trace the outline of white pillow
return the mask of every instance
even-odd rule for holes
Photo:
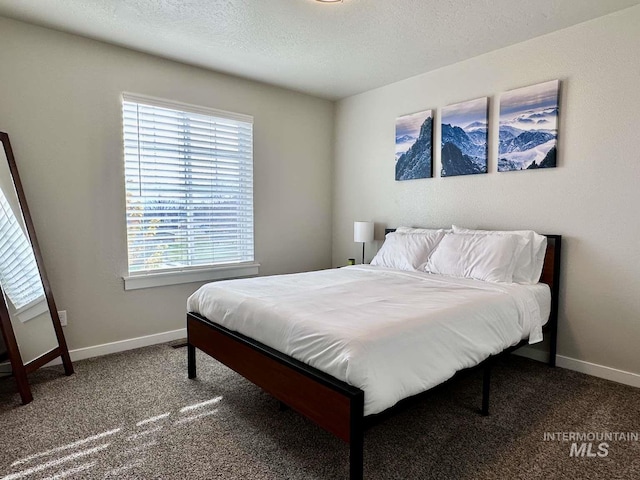
[[[514,231],[498,231],[474,230],[458,227],[454,225],[452,227],[454,233],[468,234],[501,235],[517,235],[524,239],[527,244],[517,259],[513,277],[513,281],[517,283],[528,284],[538,284],[541,275],[546,252],[547,242],[546,237],[530,230]]]
[[[433,233],[416,235],[392,232],[386,235],[384,243],[371,262],[372,265],[403,270],[416,271],[426,263],[431,253],[443,237],[444,233],[440,231],[434,231]]]
[[[440,229],[429,229],[425,228],[403,227],[398,227],[395,231],[396,233],[411,234],[424,234],[438,233],[440,232],[445,233],[449,233],[453,230],[449,229],[448,230]]]
[[[515,260],[525,246],[525,242],[515,235],[499,235],[457,234],[453,233],[445,235],[431,255],[424,269],[430,273],[478,279],[490,282],[499,282],[512,283]]]

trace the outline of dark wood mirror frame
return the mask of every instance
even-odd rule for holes
[[[22,359],[17,341],[14,333],[8,308],[4,299],[4,294],[0,285],[0,292],[3,298],[0,302],[0,331],[4,340],[6,351],[5,355],[9,360],[23,405],[31,402],[33,398],[27,375],[61,356],[65,374],[71,376],[74,372],[73,367],[53,296],[46,274],[42,257],[31,216],[29,211],[8,134],[0,131],[0,142],[4,148],[15,189],[33,251],[45,294],[47,304],[57,340],[58,346],[25,364]]]

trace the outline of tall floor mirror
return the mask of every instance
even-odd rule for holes
[[[31,402],[33,398],[28,378],[29,374],[61,356],[66,376],[73,374],[73,368],[53,296],[47,279],[41,254],[28,208],[8,135],[0,131],[1,146],[0,151],[0,290],[4,301],[0,301],[0,363],[1,371],[9,372],[14,377],[23,405]]]

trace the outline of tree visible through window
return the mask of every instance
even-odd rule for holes
[[[137,97],[128,94],[123,96],[123,114],[128,252],[129,274],[157,271],[181,270],[254,261],[252,117]]]

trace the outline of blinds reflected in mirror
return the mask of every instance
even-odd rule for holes
[[[44,292],[31,244],[18,221],[2,190],[0,192],[0,282],[7,298],[18,313],[22,310],[27,309],[44,300]]]

